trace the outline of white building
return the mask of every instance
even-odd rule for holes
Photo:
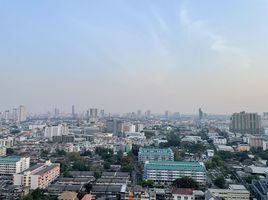
[[[35,165],[24,171],[18,174],[14,174],[13,177],[13,184],[17,186],[25,186],[30,187],[30,189],[42,188],[43,189],[48,187],[60,174],[60,164],[54,164],[49,161],[46,161],[46,163],[42,163]]]
[[[18,121],[21,122],[26,121],[26,107],[22,105],[20,105],[18,111]]]
[[[158,161],[146,161],[144,165],[144,179],[153,181],[156,183],[164,184],[168,184],[172,183],[175,179],[181,178],[185,176],[190,177],[200,184],[200,185],[204,185],[206,182],[206,169],[204,165],[204,163],[196,162],[186,162]]]
[[[137,124],[136,127],[136,132],[141,132],[144,128],[144,124]]]
[[[220,145],[226,145],[227,143],[227,139],[223,137],[214,137],[213,140],[213,144],[215,145],[219,144]]]
[[[209,157],[213,157],[214,155],[214,150],[210,149],[207,149],[207,156]]]
[[[268,140],[264,140],[263,143],[263,149],[264,151],[268,149]]]
[[[44,137],[52,139],[51,138],[54,136],[60,136],[69,134],[69,128],[67,126],[60,124],[57,126],[50,126],[45,128]]]
[[[10,137],[5,138],[1,139],[0,140],[0,147],[2,147],[11,148],[14,144],[14,138]]]
[[[23,171],[29,168],[30,164],[30,158],[28,157],[21,157],[13,156],[10,156],[6,157],[0,157],[0,175],[11,175],[22,172]]]

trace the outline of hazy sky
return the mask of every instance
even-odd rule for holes
[[[44,111],[56,107],[71,111],[71,105],[76,104],[78,110],[94,107],[103,108],[108,112],[121,112],[151,109],[152,112],[177,111],[184,113],[196,113],[200,106],[207,113],[230,113],[243,110],[260,112],[268,110],[268,0],[228,0],[224,1],[206,0],[173,0],[48,0],[44,1],[28,0],[0,0],[0,93],[1,97],[0,110],[9,109],[20,104],[26,105],[29,111]]]

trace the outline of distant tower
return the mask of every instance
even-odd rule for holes
[[[137,109],[137,117],[141,117],[142,110],[141,112],[140,108],[138,111]]]
[[[170,113],[167,109],[164,114],[165,118],[168,119],[170,115]]]
[[[76,106],[72,105],[72,116],[74,119],[75,115],[75,107]]]
[[[21,122],[26,121],[26,107],[22,105],[20,105],[18,110],[19,112],[18,117],[18,121]]]
[[[55,118],[59,117],[60,112],[58,108],[55,108],[54,111],[54,116]]]
[[[202,120],[203,118],[203,112],[201,108],[199,108],[199,120]]]
[[[12,119],[15,121],[19,120],[18,119],[18,112],[17,108],[14,108],[12,114]]]

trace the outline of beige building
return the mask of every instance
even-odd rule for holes
[[[239,144],[238,147],[238,151],[241,152],[246,152],[250,151],[250,147],[249,144]]]
[[[6,147],[0,147],[0,156],[6,156]]]
[[[244,189],[240,190],[228,189],[208,189],[205,194],[205,200],[215,200],[219,198],[219,197],[224,199],[227,200],[248,200],[250,199],[250,195],[249,191]]]

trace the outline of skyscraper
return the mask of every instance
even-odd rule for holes
[[[203,118],[203,112],[201,108],[199,108],[199,120],[202,120]]]
[[[90,108],[90,117],[97,117],[98,115],[98,109],[96,108]]]
[[[18,119],[18,109],[16,108],[14,108],[12,112],[12,119],[15,121],[19,120]]]
[[[261,116],[256,113],[247,113],[244,111],[239,113],[235,113],[231,116],[230,123],[230,131],[244,134],[246,133],[251,134],[259,134],[261,130]]]
[[[19,111],[18,120],[20,122],[26,121],[26,107],[22,105],[20,105],[18,111]]]
[[[76,106],[72,105],[72,116],[74,119],[75,115],[75,107]]]

